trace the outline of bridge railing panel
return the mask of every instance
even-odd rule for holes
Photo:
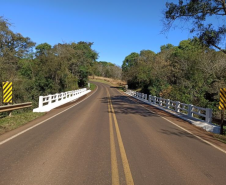
[[[174,101],[169,99],[165,99],[161,97],[152,96],[152,95],[147,96],[147,94],[142,93],[130,90],[128,90],[127,93],[132,96],[136,97],[141,100],[143,101],[147,101],[151,104],[155,104],[162,107],[176,112],[177,113],[183,114],[188,116],[189,117],[194,117],[198,119],[200,119],[200,117],[204,118],[207,123],[211,123],[212,119],[212,109],[199,107],[189,104],[182,103],[178,101]]]

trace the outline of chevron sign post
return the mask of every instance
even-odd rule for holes
[[[12,82],[2,82],[3,92],[3,103],[13,103],[12,98]]]
[[[224,112],[226,108],[226,88],[221,88],[220,91],[220,95],[219,108],[221,111],[221,134],[223,134],[224,119]]]

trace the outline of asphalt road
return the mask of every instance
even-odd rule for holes
[[[191,184],[206,185],[211,184],[226,185],[226,154],[215,147],[216,141],[213,146],[193,135],[194,132],[203,132],[204,139],[208,139],[208,136],[202,131],[197,130],[184,121],[174,118],[153,108],[147,109],[144,104],[139,104],[136,100],[121,93],[115,88],[105,84],[97,83],[98,89],[91,96],[75,106],[55,116],[52,113],[46,114],[54,117],[23,133],[23,127],[17,130],[0,137],[0,184],[5,185],[78,185],[82,184],[89,185],[104,185],[113,184],[130,185],[134,184],[138,185],[165,184],[179,185]],[[182,124],[186,127],[186,130],[190,129],[191,134],[180,128]],[[219,143],[219,147],[224,150],[225,145]],[[16,137],[12,138],[16,133]]]

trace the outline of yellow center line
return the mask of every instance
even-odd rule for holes
[[[110,140],[111,156],[111,162],[112,178],[112,185],[119,185],[119,177],[117,161],[116,152],[114,136],[113,129],[112,118],[110,105],[109,98],[108,100],[108,110],[109,114],[110,130]]]
[[[112,103],[110,95],[108,90],[106,89],[107,90],[110,106],[112,112],[113,118],[115,124],[116,132],[117,137],[120,151],[123,167],[126,180],[127,185],[134,185],[134,183],[131,172],[129,164],[125,150],[122,139],[120,131],[116,117]]]

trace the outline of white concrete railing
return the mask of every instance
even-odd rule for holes
[[[55,94],[46,96],[39,96],[39,107],[35,109],[33,109],[33,112],[47,112],[55,108],[71,101],[75,100],[84,95],[90,92],[90,90],[88,90],[85,88],[77,90],[76,90],[60,93]]]
[[[185,104],[178,101],[173,101],[169,99],[165,99],[161,97],[157,97],[155,96],[149,95],[149,98],[147,98],[147,94],[142,93],[133,91],[131,90],[127,90],[127,92],[128,94],[136,97],[150,103],[158,105],[167,109],[172,110],[177,113],[181,113],[187,116],[192,118],[195,115],[206,118],[205,119],[205,122],[210,123],[211,123],[212,119],[212,109],[208,108],[204,108],[195,106],[190,104]]]

